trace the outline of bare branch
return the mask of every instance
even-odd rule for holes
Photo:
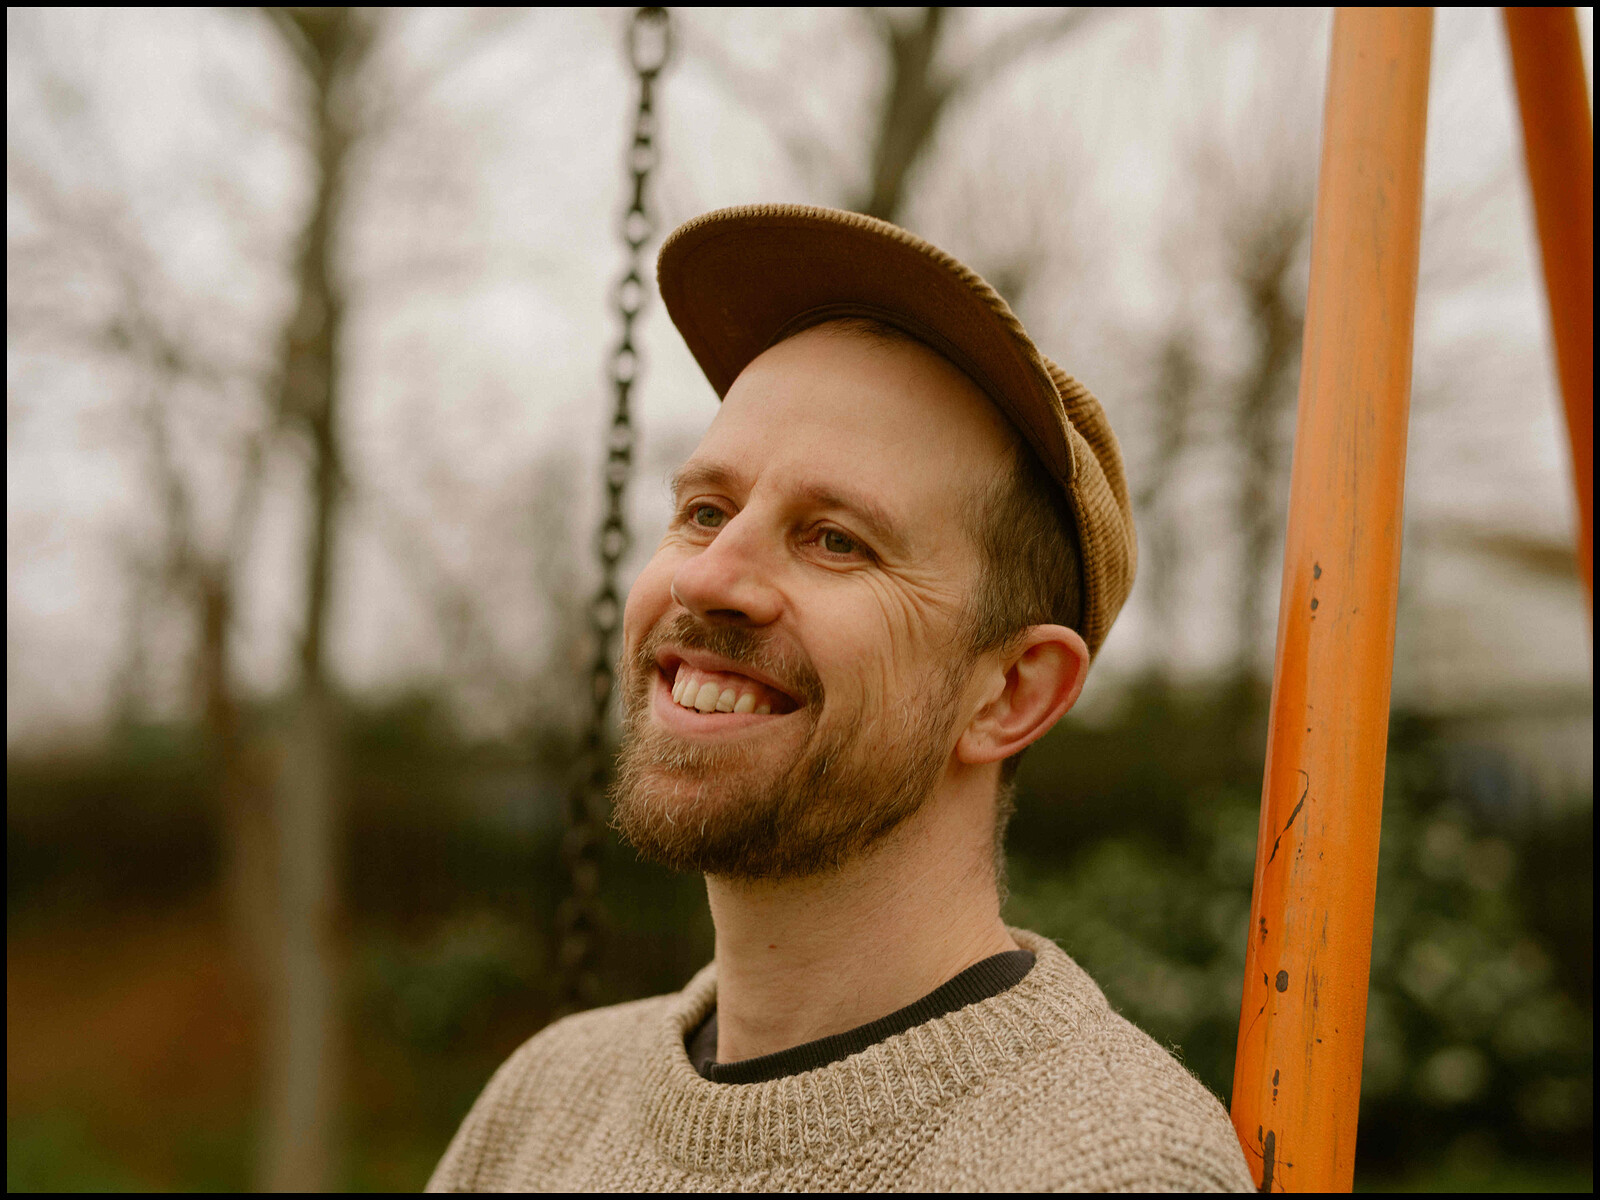
[[[859,169],[837,147],[838,138],[805,128],[797,121],[792,82],[767,72],[753,70],[736,60],[714,39],[697,35],[692,26],[680,35],[688,42],[687,55],[706,68],[723,90],[758,118],[799,169],[813,181],[825,182],[842,194],[851,175]]]
[[[1537,577],[1577,584],[1579,579],[1575,546],[1571,540],[1544,537],[1501,529],[1485,528],[1461,521],[1444,521],[1422,527],[1419,532],[1429,540],[1439,544],[1457,546],[1508,564]]]
[[[1060,41],[1081,32],[1095,22],[1120,13],[1121,9],[1080,7],[1063,10],[1034,20],[997,38],[976,55],[972,61],[950,78],[949,85],[952,93],[968,93],[982,88],[1027,55],[1050,50]]]
[[[361,137],[368,139],[381,137],[415,116],[418,107],[433,97],[485,52],[534,15],[538,10],[510,9],[472,10],[437,52],[430,63],[407,74],[392,67],[365,82],[374,90],[363,112]],[[393,21],[383,26],[379,32],[392,32]]]
[[[302,23],[295,15],[296,9],[280,6],[263,6],[260,10],[273,24],[280,38],[296,57],[304,72],[313,73],[318,67],[318,57]]]

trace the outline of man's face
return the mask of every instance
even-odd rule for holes
[[[632,587],[624,619],[623,695],[626,733],[615,795],[617,826],[642,854],[672,866],[735,878],[783,878],[815,873],[847,861],[912,815],[936,789],[969,717],[962,618],[979,573],[979,555],[962,510],[1009,460],[1010,437],[1002,418],[961,372],[921,345],[877,343],[821,328],[790,338],[751,362],[729,391],[706,436],[675,479],[676,514],[655,555]]]

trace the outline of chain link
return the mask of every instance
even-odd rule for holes
[[[599,861],[605,791],[610,765],[607,716],[615,684],[615,658],[623,604],[618,592],[618,568],[632,542],[626,519],[626,490],[632,471],[635,434],[630,411],[630,395],[638,376],[640,357],[634,342],[636,322],[647,294],[642,269],[644,249],[655,233],[655,220],[646,200],[650,175],[658,160],[654,98],[655,84],[671,50],[669,15],[665,7],[636,8],[626,34],[626,52],[638,84],[638,104],[625,167],[631,174],[631,196],[619,230],[627,251],[626,268],[611,297],[622,330],[608,362],[615,405],[606,444],[605,508],[596,543],[602,581],[590,605],[589,618],[595,653],[590,672],[589,719],[567,804],[562,853],[569,890],[557,913],[561,1009],[572,1011],[592,1006],[596,1000],[596,959],[604,918],[599,898]]]

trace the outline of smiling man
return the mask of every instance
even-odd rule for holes
[[[662,247],[658,277],[669,312],[723,403],[707,434],[674,479],[675,516],[628,598],[623,665],[625,736],[614,793],[616,827],[645,858],[704,875],[716,931],[715,959],[679,993],[569,1017],[536,1035],[502,1067],[468,1116],[432,1179],[430,1190],[1248,1190],[1252,1182],[1222,1106],[1165,1051],[1113,1012],[1094,983],[1054,943],[1001,921],[1002,842],[1017,757],[1070,709],[1133,579],[1134,537],[1117,443],[1095,398],[1041,355],[1001,298],[961,264],[892,225],[833,209],[763,206],[714,212],[680,227]]]

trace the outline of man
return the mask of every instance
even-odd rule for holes
[[[661,249],[658,277],[668,311],[723,402],[704,439],[674,479],[675,517],[627,600],[623,658],[625,737],[614,795],[616,826],[644,857],[705,875],[716,932],[715,959],[680,993],[567,1017],[531,1039],[501,1068],[467,1118],[429,1184],[431,1190],[1243,1190],[1252,1186],[1237,1139],[1219,1103],[1159,1046],[1114,1013],[1092,981],[1052,942],[1001,922],[998,871],[1016,757],[1069,710],[1133,579],[1134,541],[1118,447],[1096,400],[1039,353],[999,295],[959,263],[896,227],[855,214],[785,205],[712,212],[678,229]]]

